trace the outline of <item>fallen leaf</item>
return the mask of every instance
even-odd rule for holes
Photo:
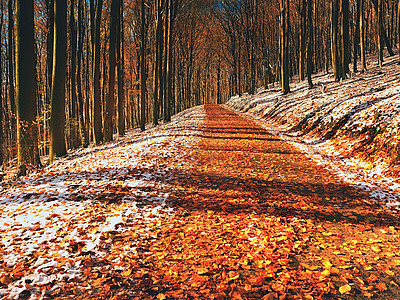
[[[345,285],[344,285],[339,288],[339,292],[342,294],[345,294],[351,291],[351,286],[347,284]]]

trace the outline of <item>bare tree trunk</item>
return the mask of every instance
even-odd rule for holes
[[[145,30],[146,23],[145,20],[145,5],[144,0],[141,0],[141,63],[140,61],[141,69],[141,112],[140,123],[141,131],[144,131],[145,129],[146,120],[145,116],[146,112],[146,106],[145,108],[146,102],[146,74],[146,57],[145,52],[146,54],[145,47],[146,49]]]
[[[331,13],[331,46],[332,60],[332,64],[335,81],[339,81],[340,79],[339,65],[338,48],[338,0],[332,0]]]
[[[397,27],[398,41],[400,45],[400,1],[400,0],[398,1],[397,12]],[[400,63],[400,46],[399,47],[399,65]]]
[[[125,135],[125,110],[124,105],[125,101],[124,88],[124,35],[123,12],[123,1],[119,0],[120,2],[120,8],[118,21],[117,34],[118,34],[117,39],[117,68],[118,82],[117,115],[117,120],[118,124],[117,129],[119,137]]]
[[[35,124],[36,118],[35,83],[36,79],[35,70],[34,32],[34,23],[33,19],[34,11],[34,0],[17,0],[16,3],[16,101],[17,123],[17,138],[18,160],[18,170],[16,176],[26,175],[26,168],[28,164],[36,165],[40,165],[40,161],[38,156],[37,139],[37,128]]]
[[[14,29],[13,6],[13,0],[9,0],[8,3],[8,46],[7,50],[8,58],[8,71],[9,93],[9,97],[11,112],[10,116],[11,124],[11,138],[13,141],[16,136],[16,110],[15,97],[14,74],[14,53],[13,49],[14,43]],[[12,156],[15,156],[15,151],[12,151]]]
[[[106,101],[105,107],[104,130],[104,140],[107,142],[113,140],[114,118],[114,110],[115,102],[114,104],[115,85],[116,63],[116,52],[117,36],[121,33],[117,33],[117,29],[118,25],[120,10],[119,3],[120,5],[120,0],[112,0],[111,4],[110,21],[109,53],[109,60],[108,91],[108,95]]]
[[[53,54],[54,52],[51,98],[50,138],[50,146],[49,161],[53,162],[55,157],[66,155],[65,132],[65,92],[66,70],[66,66],[67,26],[67,17],[66,13],[67,9],[67,0],[54,0],[55,10],[54,44]]]
[[[284,95],[290,92],[289,83],[288,49],[288,30],[287,32],[288,24],[288,0],[281,0],[280,3],[281,7],[280,8],[280,39],[281,73],[281,89]]]
[[[75,0],[70,0],[70,7],[71,5],[70,14],[69,24],[70,32],[70,47],[71,51],[70,55],[70,81],[71,97],[71,101],[70,105],[71,107],[69,124],[71,148],[77,148],[79,143],[78,138],[78,132],[79,126],[77,108],[77,98],[76,75],[76,68],[77,60],[76,62],[77,48],[77,34],[75,18],[74,14],[75,8]]]
[[[361,0],[356,0],[356,19],[355,30],[353,46],[353,72],[356,73],[357,71],[357,66],[358,50],[358,46],[360,42],[360,26],[361,6]]]
[[[313,17],[312,4],[312,0],[307,0],[307,9],[308,13],[307,24],[308,29],[307,48],[307,79],[309,88],[311,89],[313,88],[312,77],[311,77],[313,69],[313,20],[312,15]]]
[[[349,50],[349,0],[342,0],[342,12],[341,33],[341,69],[341,77],[342,79],[346,79],[349,72],[349,55],[350,57]]]
[[[155,33],[156,31],[155,40],[155,52],[154,71],[153,94],[154,103],[153,104],[153,124],[158,126],[158,121],[160,113],[159,92],[160,68],[160,55],[161,41],[162,19],[162,13],[161,0],[155,0]]]
[[[383,39],[382,35],[383,31],[383,2],[382,0],[378,0],[377,22],[378,42],[377,40],[378,52],[378,63],[380,67],[382,67],[383,61]]]
[[[166,15],[165,15],[164,38],[164,67],[163,71],[164,85],[163,87],[164,91],[164,122],[168,122],[169,120],[169,109],[170,104],[168,92],[168,87],[169,65],[169,41],[170,35],[169,37],[170,32],[169,31],[171,15],[171,0],[166,0],[166,5],[165,9]]]
[[[299,35],[299,80],[302,81],[304,80],[304,64],[305,58],[304,60],[305,54],[306,30],[306,0],[302,0],[300,6],[300,10],[299,14],[300,14]]]
[[[364,26],[365,22],[364,17],[364,0],[360,0],[360,52],[361,58],[361,72],[365,72],[367,70],[366,66],[365,51],[365,37]]]
[[[88,138],[86,134],[83,109],[84,109],[83,101],[82,88],[82,79],[81,75],[82,63],[83,39],[83,30],[82,7],[82,0],[78,0],[78,29],[77,52],[77,66],[75,75],[76,81],[77,103],[79,127],[79,133],[83,148],[88,146]]]
[[[102,127],[101,104],[100,74],[100,26],[101,20],[102,6],[103,0],[98,0],[95,13],[92,14],[93,18],[90,23],[96,25],[92,27],[93,32],[92,49],[92,53],[93,57],[92,62],[93,66],[92,75],[92,95],[91,99],[92,103],[92,125],[93,137],[96,144],[100,144],[103,140]]]

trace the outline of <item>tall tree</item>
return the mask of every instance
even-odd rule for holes
[[[289,44],[288,46],[289,38],[289,30],[288,32],[289,24],[288,26],[289,18],[289,0],[280,0],[280,47],[281,81],[281,88],[284,95],[290,92],[289,81]]]
[[[160,114],[159,92],[160,68],[160,54],[162,57],[162,51],[159,50],[162,46],[162,37],[161,39],[162,31],[162,4],[161,0],[155,0],[155,47],[154,53],[155,57],[154,62],[153,90],[153,101],[154,99],[153,108],[153,124],[158,125],[159,114]]]
[[[382,67],[383,61],[383,2],[382,0],[378,0],[377,20],[377,29],[378,37],[377,41],[378,51],[378,63],[380,67]]]
[[[37,141],[36,112],[35,89],[35,62],[34,39],[34,0],[16,0],[16,97],[17,129],[18,169],[15,176],[25,175],[26,171],[27,165],[31,164],[37,166],[41,163],[38,154]]]
[[[168,81],[167,79],[169,71],[168,57],[169,49],[168,50],[169,44],[169,34],[170,12],[170,0],[165,0],[165,11],[164,34],[164,56],[162,78],[163,76],[163,88],[164,100],[163,107],[164,109],[163,114],[163,118],[164,122],[168,122],[169,106],[169,100],[167,90],[168,92]]]
[[[118,16],[117,29],[117,46],[116,50],[117,54],[117,68],[118,86],[117,109],[117,131],[119,136],[123,136],[125,133],[125,122],[124,105],[125,101],[124,96],[125,98],[124,91],[124,63],[125,65],[124,56],[124,34],[123,11],[123,0],[118,0],[120,1],[119,5],[120,9]]]
[[[113,140],[114,116],[114,109],[115,85],[116,63],[116,54],[117,34],[118,36],[117,29],[119,20],[120,8],[120,0],[112,0],[111,4],[110,21],[110,27],[109,50],[109,65],[108,88],[108,96],[106,100],[106,105],[104,121],[104,139],[106,142]]]
[[[77,32],[75,16],[75,0],[70,0],[69,24],[70,52],[70,70],[69,75],[70,85],[69,118],[69,148],[77,148],[79,144],[78,138],[79,126],[78,116],[77,89],[77,78],[76,74],[77,64]]]
[[[76,79],[77,97],[78,105],[78,109],[79,131],[81,140],[83,147],[88,147],[88,137],[86,133],[86,128],[84,118],[84,102],[83,98],[82,75],[82,62],[84,39],[84,32],[83,9],[83,4],[84,6],[83,0],[78,0],[78,29],[77,52],[77,64],[75,77]]]
[[[397,12],[397,28],[398,40],[400,44],[400,0],[398,1]],[[399,51],[399,65],[400,63],[400,49]]]
[[[331,5],[331,46],[332,64],[335,81],[339,81],[340,79],[340,69],[338,50],[339,52],[338,45],[338,12],[339,8],[338,7],[339,5],[338,0],[332,0]]]
[[[53,51],[54,55],[53,64],[51,98],[50,134],[50,144],[49,161],[52,162],[56,156],[58,157],[66,154],[65,133],[65,93],[66,71],[66,67],[67,61],[66,57],[67,39],[67,0],[54,0],[55,15],[54,30],[54,47]]]
[[[365,49],[365,33],[364,26],[365,22],[364,17],[364,6],[365,0],[360,0],[360,52],[361,58],[360,56],[361,62],[361,72],[362,72],[366,71],[367,67],[366,69]]]
[[[145,131],[146,117],[146,83],[147,79],[146,66],[146,40],[145,29],[146,25],[145,12],[146,14],[145,7],[145,0],[141,0],[141,55],[140,59],[141,69],[141,104],[140,123],[141,131]]]
[[[340,68],[341,72],[341,77],[342,79],[346,79],[349,72],[349,59],[350,55],[349,48],[349,0],[342,0],[342,6],[341,13],[342,11],[341,33],[341,62],[340,60],[341,66]]]
[[[307,0],[307,31],[308,35],[307,40],[307,77],[308,85],[310,89],[313,88],[312,78],[311,77],[313,69],[313,17],[312,0]]]
[[[301,0],[299,6],[300,23],[299,24],[299,80],[302,81],[304,80],[304,64],[305,60],[306,30],[306,8],[307,0]]]
[[[14,138],[15,136],[15,118],[16,110],[15,97],[14,74],[14,53],[13,49],[14,45],[14,28],[13,5],[13,0],[8,0],[8,46],[7,50],[8,58],[8,71],[9,93],[9,99],[11,110],[11,137]]]
[[[356,20],[354,33],[353,52],[353,72],[355,73],[357,72],[357,68],[358,48],[360,41],[360,28],[361,8],[361,0],[356,0]]]
[[[91,98],[92,106],[92,127],[94,140],[96,144],[100,144],[103,140],[102,128],[101,103],[100,75],[100,29],[102,9],[103,0],[97,0],[95,11],[92,15],[91,24],[95,24],[92,28],[92,34],[93,38],[92,43],[92,49],[93,47],[92,54],[92,94]],[[92,6],[93,10],[95,8]]]

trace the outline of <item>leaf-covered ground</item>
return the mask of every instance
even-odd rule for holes
[[[313,90],[308,89],[307,82],[298,83],[294,80],[291,84],[291,94],[283,95],[277,87],[266,90],[260,90],[258,94],[232,98],[227,104],[238,110],[246,112],[261,119],[264,127],[301,147],[303,151],[308,152],[326,166],[341,174],[350,184],[362,185],[364,189],[370,191],[377,200],[386,201],[388,206],[394,209],[398,209],[400,205],[400,198],[391,194],[400,192],[400,68],[398,62],[398,56],[390,57],[385,57],[385,62],[382,68],[377,65],[376,56],[370,56],[368,63],[368,70],[363,73],[351,74],[349,79],[339,82],[335,82],[332,74],[320,74],[313,76],[315,86]]]
[[[5,299],[303,299],[363,299],[368,298],[391,299],[400,297],[400,230],[398,216],[371,198],[369,193],[347,184],[332,172],[319,165],[292,145],[269,133],[257,121],[221,106],[208,105],[194,108],[181,114],[170,124],[143,134],[132,133],[125,138],[102,146],[74,152],[38,173],[14,182],[3,183],[0,190],[0,298]]]

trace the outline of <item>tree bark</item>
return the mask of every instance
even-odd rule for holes
[[[302,81],[304,80],[304,73],[305,58],[304,60],[305,54],[306,30],[306,1],[308,0],[301,0],[300,8],[300,12],[299,37],[299,80]]]
[[[124,88],[124,35],[123,12],[123,0],[119,0],[120,4],[119,3],[120,8],[118,20],[117,35],[117,66],[118,86],[117,109],[117,123],[118,121],[117,131],[119,136],[123,136],[125,133],[125,112],[124,105],[125,101]]]
[[[364,0],[360,0],[360,46],[361,72],[365,72],[367,70],[366,66],[365,51],[365,37],[364,26],[365,22],[364,17]]]
[[[332,64],[335,81],[339,81],[340,79],[339,65],[338,48],[338,0],[332,0],[331,13],[331,44]]]
[[[288,53],[288,30],[287,32],[288,24],[288,13],[289,15],[288,8],[288,0],[281,0],[280,3],[281,7],[280,8],[280,39],[281,73],[281,89],[283,94],[286,94],[290,92],[289,82],[289,78]]]
[[[153,124],[158,126],[158,121],[160,113],[159,92],[160,68],[160,50],[162,42],[161,41],[162,19],[162,13],[161,0],[155,0],[155,33],[156,31],[155,40],[155,59],[154,63],[153,92],[153,101],[154,99],[153,108]]]
[[[67,25],[67,17],[66,13],[67,9],[67,0],[54,0],[55,10],[54,42],[53,54],[54,53],[52,77],[50,125],[50,143],[49,162],[53,162],[55,157],[66,155],[65,132],[65,92],[66,70]]]
[[[169,111],[170,101],[168,93],[168,88],[169,64],[169,47],[170,31],[169,31],[171,16],[171,0],[166,0],[166,5],[165,9],[166,15],[165,14],[164,35],[164,66],[163,70],[164,86],[163,85],[164,93],[164,112],[163,116],[164,122],[168,122],[169,120]]]
[[[358,52],[358,48],[360,41],[360,26],[361,6],[361,0],[356,0],[356,20],[354,37],[353,48],[353,72],[356,73],[357,71],[357,64]]]
[[[108,89],[108,93],[106,101],[106,105],[104,121],[104,138],[105,142],[111,141],[113,140],[114,118],[114,110],[115,102],[114,104],[115,85],[116,63],[116,54],[117,34],[118,36],[117,30],[119,18],[120,10],[119,3],[120,5],[120,0],[112,0],[111,4],[110,21],[110,27],[109,50],[109,62]]]
[[[145,47],[146,49],[145,28],[146,24],[145,19],[145,5],[144,1],[146,0],[141,0],[141,63],[140,61],[141,67],[141,114],[140,123],[141,131],[145,130],[146,119],[145,117],[146,109],[145,104],[146,106],[146,82],[147,78],[146,69],[146,54]]]
[[[398,1],[397,12],[397,27],[398,41],[400,44],[400,0]],[[400,45],[399,47],[399,65],[400,63]]]
[[[77,50],[77,36],[76,23],[74,14],[75,8],[75,0],[70,0],[70,16],[69,20],[70,36],[70,50],[71,48],[70,57],[70,84],[71,96],[69,124],[70,136],[70,148],[77,148],[79,144],[78,138],[78,134],[79,128],[77,103],[76,68],[77,60],[76,62]]]
[[[312,0],[307,0],[307,9],[308,13],[307,24],[308,29],[307,48],[307,76],[308,86],[311,90],[313,88],[312,77],[311,77],[313,69],[313,20],[312,15],[313,17],[312,4]]]
[[[34,0],[17,0],[16,3],[16,101],[17,123],[17,132],[18,170],[16,176],[25,175],[27,165],[31,164],[37,167],[40,163],[37,145],[37,128],[35,124],[36,119],[35,82],[36,81],[35,68],[34,33],[34,22],[33,18],[34,12]]]
[[[377,44],[378,42],[378,63],[381,68],[383,64],[383,38],[382,34],[383,28],[383,2],[382,0],[378,0],[377,22],[377,27],[378,39]]]
[[[91,99],[92,103],[92,125],[93,137],[96,144],[100,144],[103,139],[102,129],[101,102],[100,77],[100,26],[101,20],[102,6],[103,0],[98,0],[96,8],[96,12],[93,18],[91,23],[96,25],[92,28],[93,32],[93,54],[92,52],[93,57],[92,61],[93,65],[92,76],[92,95]]]
[[[79,128],[79,132],[82,144],[82,146],[86,148],[88,145],[88,138],[86,132],[86,128],[84,120],[84,107],[82,91],[82,79],[81,75],[82,63],[83,39],[83,34],[84,27],[83,29],[82,6],[82,0],[78,0],[78,35],[77,46],[78,44],[77,51],[77,66],[75,75],[76,81],[77,92],[78,112]]]
[[[342,0],[342,12],[341,33],[341,68],[340,68],[342,73],[341,76],[342,79],[346,79],[349,72],[349,55],[350,57],[349,50],[349,0]]]
[[[9,93],[9,98],[11,111],[10,116],[11,124],[11,138],[14,139],[16,135],[16,110],[15,97],[14,74],[14,53],[13,49],[14,43],[14,29],[13,6],[13,0],[9,0],[8,3],[8,45],[7,49],[8,59],[8,71]]]

